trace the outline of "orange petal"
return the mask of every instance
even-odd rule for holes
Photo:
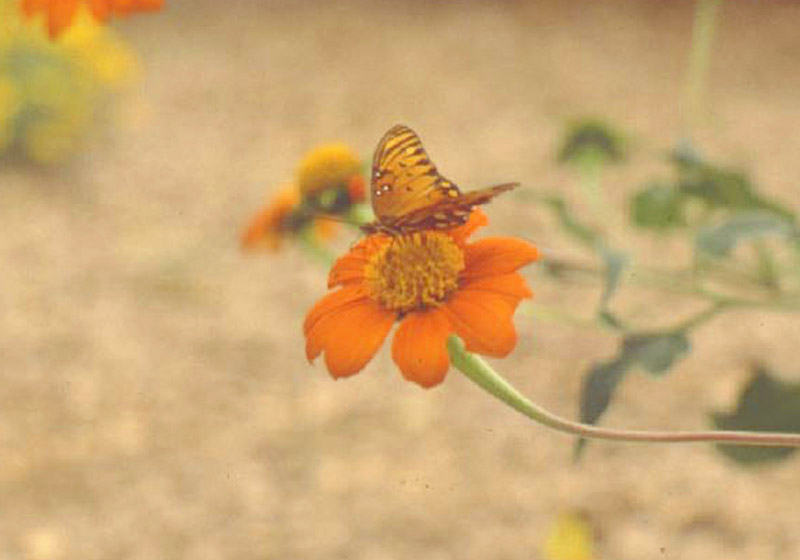
[[[395,334],[392,347],[392,357],[406,379],[427,388],[437,385],[443,380],[449,368],[449,359],[446,347],[446,340],[453,329],[444,313],[439,309],[429,311],[412,313],[404,318]]]
[[[40,11],[45,10],[48,4],[48,0],[22,0],[21,7],[23,13],[27,16],[31,16]]]
[[[61,1],[35,2],[26,7],[23,3],[23,11],[30,14],[32,10],[38,11],[45,10],[46,14],[49,36],[54,38],[71,25],[77,11],[79,3],[78,0],[59,0]]]
[[[505,298],[509,304],[515,307],[521,299],[529,298],[533,295],[524,278],[518,273],[511,273],[503,275],[479,277],[465,281],[462,290],[474,292],[483,292],[500,296]]]
[[[346,286],[355,282],[359,282],[363,280],[363,273],[366,262],[366,251],[363,243],[359,243],[343,256],[337,259],[330,271],[328,279],[328,287],[332,288],[338,285]]]
[[[105,21],[110,14],[112,8],[110,0],[89,0],[89,6],[91,10],[94,17],[100,21]]]
[[[539,253],[536,247],[523,240],[516,238],[487,238],[465,246],[465,268],[461,278],[468,279],[494,275],[501,275],[513,272],[519,268],[538,259]]]
[[[328,283],[328,287],[332,288],[338,285],[345,286],[363,280],[364,275],[363,270],[366,263],[376,251],[387,244],[392,242],[392,238],[382,234],[373,234],[361,239],[348,253],[336,261],[329,274]]]
[[[263,246],[275,250],[279,245],[282,237],[286,232],[284,231],[286,222],[300,202],[300,193],[294,185],[289,185],[281,188],[278,192],[251,220],[243,231],[240,242],[242,248],[251,249]]]
[[[512,351],[516,343],[516,332],[512,320],[516,304],[512,304],[506,295],[485,291],[459,290],[442,308],[457,334],[463,339],[467,350],[491,356],[504,357]]]
[[[240,240],[240,246],[244,249],[254,249],[257,247],[264,246],[270,249],[277,249],[280,242],[281,234],[275,222],[274,213],[270,208],[263,208],[259,213],[254,216],[243,231]]]
[[[355,303],[367,297],[363,287],[357,286],[349,286],[327,294],[313,306],[306,316],[303,327],[304,334],[308,335],[309,331],[314,327],[315,323],[325,316],[336,311],[340,308],[347,305]]]
[[[479,208],[473,210],[468,220],[465,224],[452,229],[448,232],[455,242],[462,246],[469,237],[479,228],[489,224],[488,218],[484,212]]]
[[[319,303],[330,309],[323,314],[315,307],[307,319],[306,338],[307,336],[306,353],[310,362],[324,351],[326,367],[334,378],[349,376],[358,372],[370,361],[385,339],[395,320],[395,314],[382,308],[375,302],[365,297],[336,306],[326,301],[327,297]],[[310,321],[312,313],[316,316]],[[345,288],[339,292],[349,289]]]
[[[339,224],[333,221],[324,219],[315,219],[313,222],[313,228],[314,236],[319,240],[323,242],[332,240],[336,235],[339,228]]]

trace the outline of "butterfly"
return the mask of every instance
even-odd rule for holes
[[[382,233],[394,236],[426,230],[438,230],[447,229],[464,224],[475,206],[488,203],[493,197],[518,187],[519,183],[508,183],[463,193],[455,184],[441,175],[426,152],[418,135],[406,125],[395,125],[383,136],[376,149],[373,159],[371,182],[371,201],[376,220],[361,227],[367,233]]]

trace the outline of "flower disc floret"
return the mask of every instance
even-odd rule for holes
[[[371,256],[363,269],[369,295],[384,308],[403,314],[416,310],[422,310],[441,305],[458,287],[458,277],[465,266],[463,252],[450,236],[437,232],[419,232],[397,237],[386,243]]]

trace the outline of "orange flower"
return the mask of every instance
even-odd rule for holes
[[[311,227],[312,236],[319,240],[327,240],[334,237],[338,224],[326,219],[316,219],[302,208],[302,197],[299,188],[294,185],[288,185],[279,191],[276,196],[263,207],[251,220],[243,232],[241,239],[241,247],[248,250],[262,248],[274,251],[279,249],[285,237],[299,233],[307,227]]]
[[[94,17],[101,21],[107,20],[111,15],[122,16],[138,11],[150,11],[159,10],[163,4],[163,0],[22,0],[22,10],[25,15],[32,16],[40,12],[45,13],[50,37],[54,38],[71,25],[81,4],[87,5]]]
[[[294,211],[298,208],[301,198],[299,190],[296,186],[290,185],[280,190],[273,200],[269,202],[257,213],[244,230],[241,240],[242,248],[251,249],[262,247],[272,250],[278,250],[285,234],[292,230],[291,217]]]
[[[361,163],[353,149],[344,143],[330,143],[317,146],[306,154],[298,166],[296,173],[296,182],[308,207],[319,214],[346,215],[353,205],[364,201],[366,197],[366,183],[362,172]]]
[[[366,197],[366,182],[362,174],[351,176],[347,183],[347,190],[349,197],[351,203],[357,203],[365,201]]]
[[[467,238],[478,228],[489,223],[483,211],[475,210],[465,225],[446,231],[426,231],[394,237],[378,234],[365,237],[333,265],[327,286],[340,288],[321,299],[309,312],[304,323],[307,357],[311,362],[323,352],[328,370],[334,378],[350,376],[364,368],[381,346],[395,322],[400,322],[392,344],[392,357],[405,378],[424,387],[432,387],[443,380],[449,368],[446,340],[453,333],[464,340],[467,350],[489,356],[502,357],[508,355],[517,343],[512,317],[519,301],[532,295],[517,269],[538,259],[538,250],[527,242],[513,238],[491,238],[467,244]]]

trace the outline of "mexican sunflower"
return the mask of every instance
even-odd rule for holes
[[[324,352],[328,370],[334,378],[350,376],[364,368],[381,346],[395,323],[399,323],[392,345],[392,357],[405,378],[424,387],[433,387],[443,380],[449,368],[446,340],[450,334],[456,334],[465,342],[466,350],[499,358],[508,355],[517,343],[512,317],[521,300],[533,296],[517,269],[538,259],[538,250],[523,240],[512,238],[490,238],[469,243],[468,238],[478,228],[489,223],[482,210],[475,210],[466,224],[446,231],[424,231],[391,237],[384,234],[369,235],[356,244],[347,254],[337,260],[329,274],[328,287],[337,289],[324,297],[309,311],[304,323],[307,358],[312,361]]]
[[[361,162],[353,149],[344,143],[329,143],[318,146],[305,155],[298,166],[296,173],[296,181],[306,205],[317,214],[345,215],[355,204],[365,201],[366,196],[366,183],[363,175]]]
[[[330,143],[318,146],[305,155],[298,166],[296,173],[296,180],[299,187],[304,196],[312,196],[338,186],[345,187],[353,202],[362,202],[365,198],[366,192],[364,179],[362,173],[361,162],[355,152],[346,143]]]
[[[100,21],[106,21],[111,15],[122,16],[139,11],[150,11],[159,10],[163,4],[163,0],[20,0],[23,13],[29,17],[41,12],[45,14],[50,37],[54,38],[71,25],[81,5],[86,5],[94,17]]]
[[[338,224],[329,220],[317,219],[307,213],[301,206],[301,194],[295,185],[289,185],[278,192],[251,220],[243,231],[241,239],[241,248],[250,250],[262,248],[273,251],[279,250],[285,238],[299,234],[311,227],[311,235],[319,241],[325,241],[330,239],[335,235]]]
[[[247,225],[242,235],[241,246],[246,249],[264,247],[274,250],[279,248],[282,240],[287,236],[309,233],[318,241],[328,241],[335,235],[338,224],[330,218],[345,218],[353,206],[364,201],[366,188],[360,162],[352,149],[344,143],[322,144],[309,152],[301,161],[297,169],[295,182],[280,190],[277,195],[266,204]]]
[[[292,214],[298,209],[301,199],[299,190],[293,185],[289,185],[280,190],[275,197],[266,204],[251,220],[243,232],[241,240],[242,247],[248,249],[263,247],[272,250],[277,250],[280,246],[284,236],[292,231]]]

